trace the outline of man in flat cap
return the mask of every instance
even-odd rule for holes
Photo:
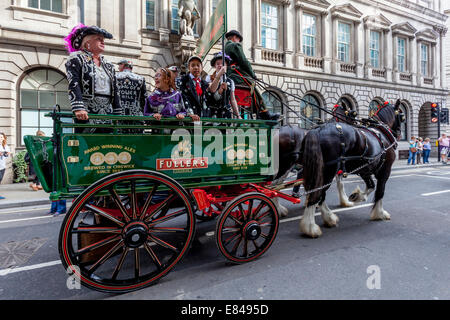
[[[227,41],[225,45],[225,52],[232,60],[231,66],[227,71],[227,75],[234,81],[237,86],[246,86],[251,88],[254,84],[255,74],[250,63],[246,57],[243,50],[242,45],[243,38],[239,31],[231,30],[225,34]],[[258,118],[266,120],[277,120],[281,116],[278,114],[273,114],[267,110],[264,104],[263,99],[259,91],[255,87],[252,101],[254,109],[257,113]]]
[[[132,72],[133,64],[130,60],[123,59],[118,62],[119,71],[116,75],[118,88],[122,109],[122,115],[129,116],[143,116],[144,107],[147,94],[145,78],[142,76]],[[140,122],[130,122],[130,124],[140,124]],[[137,130],[130,129],[135,133],[142,130]]]

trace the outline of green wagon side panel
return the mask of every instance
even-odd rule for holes
[[[141,135],[110,135],[64,134],[61,145],[63,171],[66,175],[65,179],[70,187],[87,186],[107,175],[125,170],[140,169],[155,170],[181,181],[198,180],[199,184],[206,179],[214,178],[219,179],[236,179],[254,176],[261,176],[261,172],[268,167],[268,144],[258,145],[259,140],[257,134],[249,135],[243,140],[227,141],[226,137],[212,141],[202,141],[202,137],[192,136],[190,140],[173,138],[169,135],[157,135],[153,134]]]

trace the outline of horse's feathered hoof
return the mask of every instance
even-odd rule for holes
[[[337,215],[335,214],[330,214],[327,219],[323,219],[324,223],[325,226],[329,228],[337,227],[338,225],[339,219]]]
[[[340,204],[341,207],[353,207],[355,205],[354,202],[348,201],[341,201]]]
[[[374,211],[371,212],[371,215],[370,220],[373,221],[378,221],[391,220],[391,216],[390,215],[387,211],[383,210],[381,211],[383,212],[378,212],[374,210]]]
[[[317,224],[309,224],[311,225],[302,224],[302,222],[300,222],[300,232],[305,235],[312,238],[317,238],[321,236],[322,234],[322,232],[320,228]]]

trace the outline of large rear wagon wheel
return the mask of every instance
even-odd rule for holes
[[[266,252],[272,244],[278,232],[279,220],[278,210],[270,198],[259,192],[252,192],[241,195],[228,203],[218,220],[216,226],[216,243],[221,253],[230,261],[236,263],[245,263],[256,259]]]
[[[74,202],[64,219],[59,238],[59,252],[63,265],[69,273],[80,280],[81,284],[97,291],[120,293],[133,291],[149,286],[167,274],[183,257],[191,245],[195,231],[195,217],[189,195],[179,183],[163,174],[144,170],[130,170],[111,175],[100,180],[87,188]]]

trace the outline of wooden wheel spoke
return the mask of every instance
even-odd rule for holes
[[[158,224],[169,221],[170,220],[182,215],[185,213],[185,208],[183,208],[168,215],[160,217],[160,218],[153,220],[149,223],[149,227],[152,227]]]
[[[90,275],[92,273],[102,265],[107,260],[118,250],[123,246],[122,242],[124,242],[122,240],[110,249],[94,264],[91,267],[88,271]]]
[[[96,249],[116,241],[121,240],[121,236],[119,235],[115,235],[110,237],[92,244],[81,249],[76,252],[75,255],[79,256],[85,253],[90,252]]]
[[[162,268],[162,264],[156,255],[156,254],[148,244],[149,243],[145,243],[144,246],[146,250],[150,256],[153,262],[158,269],[159,270],[163,269]]]
[[[255,220],[260,221],[269,214],[271,213],[271,210],[270,209],[260,215],[259,217],[255,218]]]
[[[112,186],[109,190],[109,192],[114,202],[119,209],[121,213],[124,217],[126,221],[126,222],[130,222],[131,220],[126,211],[126,209],[123,204],[122,201],[116,191],[115,191]]]
[[[223,243],[225,247],[226,246],[228,245],[232,242],[238,237],[241,236],[242,239],[241,233],[237,232],[235,233],[226,239],[225,239]]]
[[[253,241],[252,239],[253,245],[254,245],[256,250],[255,253],[257,253],[261,251],[260,245],[259,247],[254,239]]]
[[[161,246],[171,250],[175,252],[175,253],[179,253],[179,249],[163,240],[152,235],[153,236],[148,236],[148,239],[152,241]]]
[[[252,211],[253,207],[253,200],[251,199],[249,200],[248,209],[248,220],[251,220],[253,217]]]
[[[248,255],[248,241],[245,237],[244,239],[243,250],[243,257],[247,257]]]
[[[122,231],[122,229],[111,227],[101,227],[94,226],[90,227],[79,227],[71,231],[74,233],[105,233],[120,234]]]
[[[244,225],[243,224],[243,222],[239,221],[237,218],[232,215],[232,213],[230,213],[227,218],[230,218],[231,219],[240,226]]]
[[[147,211],[150,205],[151,201],[157,190],[159,186],[159,184],[155,184],[152,189],[143,206],[141,212],[140,221],[144,220],[147,214]]]
[[[131,180],[131,200],[132,218],[134,220],[136,220],[139,213],[137,211],[138,207],[137,206],[137,201],[136,186],[136,182],[135,180]]]
[[[150,221],[157,213],[170,205],[175,198],[175,194],[172,193],[172,194],[168,196],[165,200],[161,201],[158,205],[149,216],[148,216],[143,220],[146,222]]]
[[[263,202],[261,202],[256,208],[254,212],[252,214],[252,218],[257,216],[258,214],[264,206],[266,204]]]
[[[127,255],[129,251],[129,248],[126,247],[123,252],[116,267],[112,276],[112,278],[114,281],[117,277],[122,268],[124,262]]]
[[[222,229],[222,233],[231,233],[229,232],[235,233],[240,231],[242,229],[240,228],[236,226],[237,227],[225,227]]]
[[[269,239],[269,236],[266,234],[262,232],[261,232],[260,236],[264,238],[265,239]]]
[[[123,227],[125,224],[121,221],[105,211],[100,208],[96,207],[97,206],[87,204],[85,207],[90,210],[99,215],[117,224],[121,227]]]
[[[153,227],[150,231],[149,229],[149,233],[164,233],[169,232],[178,233],[178,232],[182,233],[186,233],[187,231],[187,230],[183,228],[167,227]]]
[[[235,255],[240,244],[243,238],[243,236],[240,236],[239,240],[237,241],[236,242],[231,251],[232,254]]]
[[[274,225],[270,222],[266,222],[264,223],[260,223],[259,226],[262,227],[271,227]]]
[[[135,248],[134,250],[135,256],[135,277],[137,280],[140,276],[140,255],[139,248]]]
[[[245,213],[245,211],[242,206],[242,203],[240,203],[239,202],[238,207],[240,214],[245,222],[246,218],[247,220],[247,217]]]

